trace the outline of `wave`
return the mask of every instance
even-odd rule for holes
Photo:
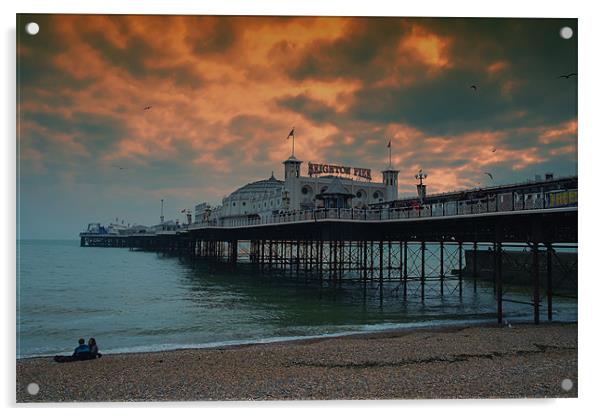
[[[382,332],[430,328],[434,329],[441,328],[468,325],[484,325],[497,323],[496,319],[463,319],[459,320],[439,320],[405,323],[385,323],[361,325],[348,330],[330,332],[319,334],[287,336],[278,336],[251,338],[200,343],[166,343],[103,349],[102,354],[125,354],[158,352],[191,349],[206,349],[226,347],[232,347],[256,344],[265,344],[330,338],[355,335],[376,334]],[[47,357],[51,355],[65,353],[63,350],[55,353],[35,353],[20,355],[16,359]],[[511,323],[531,323],[531,318],[514,318]],[[564,322],[575,322],[554,320],[555,323]]]

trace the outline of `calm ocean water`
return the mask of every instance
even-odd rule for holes
[[[17,311],[17,356],[22,357],[71,353],[79,337],[95,337],[102,352],[151,351],[180,348],[235,344],[419,326],[495,320],[495,301],[491,287],[481,282],[475,295],[471,283],[466,285],[462,299],[451,289],[442,298],[438,293],[438,283],[427,289],[427,299],[423,305],[418,294],[410,287],[408,300],[404,301],[396,282],[387,283],[383,290],[384,296],[381,300],[377,282],[368,284],[366,291],[357,283],[334,287],[288,278],[259,276],[242,266],[236,272],[204,263],[193,264],[187,259],[146,252],[131,252],[127,249],[79,247],[79,241],[60,241],[22,240],[18,242]],[[554,319],[568,321],[577,320],[577,305],[575,300],[554,299]],[[505,315],[509,321],[530,320],[533,309],[527,305],[504,303]],[[529,300],[529,295],[518,292],[512,294],[513,299]]]

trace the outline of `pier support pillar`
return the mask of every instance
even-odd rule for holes
[[[373,281],[374,275],[374,242],[372,241],[370,241],[370,280]]]
[[[425,278],[426,280],[425,271],[425,242],[423,241],[422,240],[420,248],[421,252],[421,274],[420,278],[421,286],[421,301],[424,302],[425,296]]]
[[[475,294],[477,291],[477,250],[478,246],[476,240],[473,244],[473,290]]]
[[[323,277],[323,241],[320,239],[318,242],[318,276],[320,280],[321,284],[322,283]]]
[[[502,292],[502,260],[501,256],[502,252],[502,244],[498,242],[494,242],[494,267],[495,285],[495,289],[497,308],[497,318],[498,324],[501,324],[503,319]]]
[[[230,253],[230,260],[229,258],[230,263],[235,264],[237,263],[238,253],[238,242],[237,240],[233,240],[229,242]]]
[[[444,242],[440,240],[440,291],[440,295],[443,296],[444,292],[444,272],[445,274],[444,265]]]
[[[379,241],[379,282],[382,286],[383,280],[383,261],[384,251],[383,240]]]
[[[260,240],[259,242],[260,246],[259,251],[261,252],[259,253],[260,259],[260,268],[262,273],[264,271],[265,263],[265,240]]]
[[[382,307],[383,299],[383,255],[384,251],[383,246],[383,242],[381,239],[379,242],[379,286],[380,304]]]
[[[539,267],[539,243],[533,243],[532,254],[532,268],[533,290],[533,302],[534,324],[539,324],[540,318],[540,313],[539,309],[540,305],[540,282],[539,276],[540,272]]]
[[[300,266],[300,242],[298,241],[295,242],[296,250],[296,272],[297,276],[299,274]]]
[[[553,295],[552,280],[552,256],[553,250],[551,244],[547,244],[547,283],[546,287],[547,293],[547,315],[548,321],[552,321],[553,310],[552,299]]]
[[[399,259],[399,270],[398,268],[399,276],[399,282],[401,286],[403,283],[403,243],[401,240],[399,243],[399,249],[398,253]]]
[[[392,243],[389,239],[388,244],[388,254],[387,258],[388,262],[388,271],[387,276],[388,280],[391,280],[391,265],[392,267],[391,260],[392,247]]]
[[[361,272],[361,279],[363,283],[362,287],[363,291],[363,302],[365,306],[367,294],[367,241],[363,241],[359,242],[360,252],[360,257],[358,258],[359,268]]]
[[[463,277],[462,273],[463,265],[463,243],[459,241],[458,246],[458,278],[459,296],[462,297],[463,283]]]

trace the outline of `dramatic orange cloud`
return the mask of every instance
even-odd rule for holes
[[[487,72],[491,75],[497,74],[502,71],[508,68],[509,65],[508,62],[502,61],[496,61],[488,66],[487,68]]]
[[[551,128],[546,128],[539,136],[540,142],[544,144],[548,144],[559,141],[569,141],[574,142],[576,138],[577,132],[577,120],[571,120],[559,126],[554,126]]]
[[[452,66],[451,58],[448,54],[447,49],[452,39],[442,37],[428,31],[423,27],[419,25],[413,25],[409,34],[401,39],[399,45],[399,53],[404,54],[408,53],[413,55],[417,59],[424,64],[433,69],[440,69],[446,67]]]

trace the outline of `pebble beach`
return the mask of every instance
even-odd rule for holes
[[[577,397],[577,323],[563,324],[453,327],[395,331],[348,336],[276,343],[156,352],[107,355],[95,360],[60,364],[47,357],[21,359],[16,362],[17,385],[16,402],[80,402],[284,400],[510,398]],[[28,393],[27,385],[37,383],[40,390],[34,395]]]

